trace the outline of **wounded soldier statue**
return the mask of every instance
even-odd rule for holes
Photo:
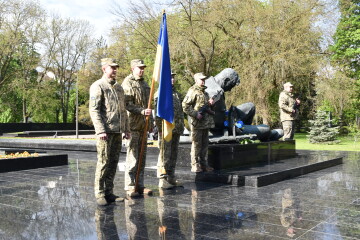
[[[209,97],[214,99],[215,103],[211,110],[213,111],[208,110],[208,114],[214,114],[215,127],[209,130],[213,139],[218,139],[218,142],[237,140],[242,139],[236,136],[247,136],[248,139],[257,139],[263,142],[270,141],[276,141],[283,136],[283,129],[275,129],[271,130],[269,126],[264,124],[258,125],[252,125],[252,122],[255,115],[256,109],[254,104],[250,102],[236,106],[232,106],[228,109],[226,109],[225,98],[224,93],[230,90],[241,82],[238,73],[231,68],[226,68],[215,76],[211,76],[205,81],[206,91],[209,95]]]

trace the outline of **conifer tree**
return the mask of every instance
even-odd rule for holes
[[[311,126],[310,129],[309,135],[307,135],[308,138],[310,143],[334,144],[336,144],[340,142],[340,141],[336,139],[336,138],[339,133],[339,127],[332,127],[333,123],[333,120],[329,119],[329,116],[327,112],[322,110],[318,110],[315,115],[315,119],[313,120],[309,120]]]

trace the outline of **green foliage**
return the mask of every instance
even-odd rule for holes
[[[330,48],[333,52],[332,59],[340,65],[344,67],[344,71],[346,72],[348,76],[352,78],[359,79],[360,75],[360,66],[359,62],[360,50],[360,4],[358,0],[340,0],[341,19],[334,37],[335,42],[333,46]]]
[[[355,144],[357,143],[360,138],[360,130],[356,124],[352,124],[352,125],[347,126],[347,130],[349,131],[349,135],[353,137],[354,143]]]
[[[360,55],[360,4],[359,0],[340,0],[341,18],[334,36],[334,44],[330,48],[332,55],[332,60],[334,65],[336,64],[341,72],[354,82],[352,88],[348,88],[351,90],[352,108],[351,112],[355,113],[355,115],[360,115],[360,61],[359,63]]]
[[[339,127],[331,127],[332,123],[333,125],[333,120],[329,120],[329,114],[326,112],[322,110],[318,110],[315,115],[315,119],[313,120],[309,120],[311,126],[310,127],[311,131],[310,129],[309,135],[307,135],[308,138],[310,143],[336,144],[340,142],[336,139],[339,133]]]
[[[306,133],[295,133],[295,137],[294,138],[296,141],[296,149],[301,150],[309,150],[330,151],[360,151],[360,145],[358,142],[354,142],[353,138],[351,136],[343,135],[338,137],[341,143],[337,144],[328,145],[326,144],[319,144],[309,143]]]

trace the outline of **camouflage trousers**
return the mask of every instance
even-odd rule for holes
[[[191,148],[191,165],[193,166],[199,163],[200,164],[204,166],[207,166],[208,149],[209,137],[208,129],[194,129],[193,127],[191,134],[192,145]]]
[[[289,120],[285,121],[282,121],[282,123],[284,134],[283,138],[284,140],[287,139],[292,139],[294,138],[295,126],[295,121]]]
[[[131,139],[128,141],[127,146],[127,153],[125,167],[125,178],[124,189],[127,190],[131,190],[135,189],[135,185],[136,175],[138,169],[138,165],[139,163],[143,132],[138,132],[133,131],[135,132],[131,132]],[[144,187],[144,170],[146,162],[147,142],[146,140],[144,147],[144,150],[142,158],[142,163],[140,167],[140,171],[138,181],[138,185],[139,189],[143,189]]]
[[[106,195],[113,193],[114,184],[114,180],[118,163],[119,161],[119,157],[122,145],[122,137],[121,133],[108,133],[108,140],[103,140],[97,139],[97,159],[98,157],[97,164],[95,174],[95,178],[94,189],[96,198],[103,197]]]
[[[175,170],[177,159],[179,142],[180,140],[180,134],[174,133],[172,133],[172,140],[168,142],[163,140],[161,135],[160,137],[159,135],[159,146],[160,150],[158,158],[157,167],[157,177],[159,178],[163,178],[165,174],[166,175],[170,178],[174,178],[175,176]]]

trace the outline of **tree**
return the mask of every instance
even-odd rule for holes
[[[326,64],[319,72],[315,84],[316,84],[317,100],[321,108],[332,112],[340,121],[340,125],[345,125],[347,121],[346,116],[347,113],[352,111],[351,104],[351,97],[353,94],[355,86],[355,81],[347,76],[341,71]]]
[[[266,2],[253,0],[210,0],[206,1],[198,0],[177,0],[171,2],[171,11],[168,15],[168,26],[171,62],[173,70],[178,73],[178,77],[182,82],[180,87],[183,94],[193,83],[193,74],[197,72],[203,72],[208,75],[214,75],[227,67],[233,67],[240,75],[242,80],[241,85],[233,89],[226,97],[228,107],[232,104],[237,105],[249,101],[254,102],[257,107],[257,114],[260,121],[271,125],[278,121],[278,114],[277,99],[283,84],[288,81],[296,82],[298,90],[303,93],[304,99],[314,93],[312,89],[320,57],[320,32],[311,25],[324,10],[321,0],[292,1],[276,0]],[[129,10],[125,23],[127,27],[117,29],[122,41],[119,45],[126,46],[126,53],[129,57],[136,49],[141,49],[140,53],[146,59],[154,59],[157,39],[150,32],[156,31],[161,13],[154,13],[155,2],[147,1],[142,5],[136,8],[136,12]]]
[[[310,143],[315,143],[334,144],[339,143],[339,141],[335,139],[339,133],[339,127],[331,127],[333,123],[333,120],[329,119],[329,114],[326,112],[322,110],[318,110],[316,113],[315,118],[314,120],[309,120],[311,126],[310,129],[309,135],[307,135],[308,138]]]
[[[7,87],[8,91],[11,89],[13,94],[15,94],[22,99],[22,107],[17,109],[22,110],[23,121],[26,122],[30,114],[27,109],[28,105],[28,99],[32,97],[28,90],[32,88],[37,76],[35,69],[39,62],[39,54],[36,48],[41,40],[42,27],[45,17],[45,13],[36,1],[22,1],[16,0],[14,1],[0,1],[0,7],[5,10],[0,13],[0,42],[1,46],[0,53],[0,88]],[[13,100],[19,101],[19,97]],[[19,114],[13,112],[14,116]]]
[[[69,119],[69,103],[71,90],[73,89],[76,81],[76,72],[83,66],[87,59],[90,51],[93,45],[93,39],[90,37],[91,33],[91,25],[86,21],[66,19],[61,19],[60,17],[54,16],[51,21],[46,37],[44,46],[45,52],[43,62],[44,73],[50,70],[54,72],[58,86],[57,94],[58,94],[60,102],[60,108],[56,110],[57,114],[57,122],[59,122],[59,117],[62,116],[62,122],[66,123],[71,117]]]
[[[333,54],[332,56],[333,64],[347,77],[348,85],[352,85],[353,80],[355,83],[355,87],[351,95],[353,103],[353,111],[358,117],[360,113],[360,42],[360,0],[339,0],[340,6],[341,18],[334,36],[334,44],[330,48]],[[358,126],[360,122],[357,118]]]

